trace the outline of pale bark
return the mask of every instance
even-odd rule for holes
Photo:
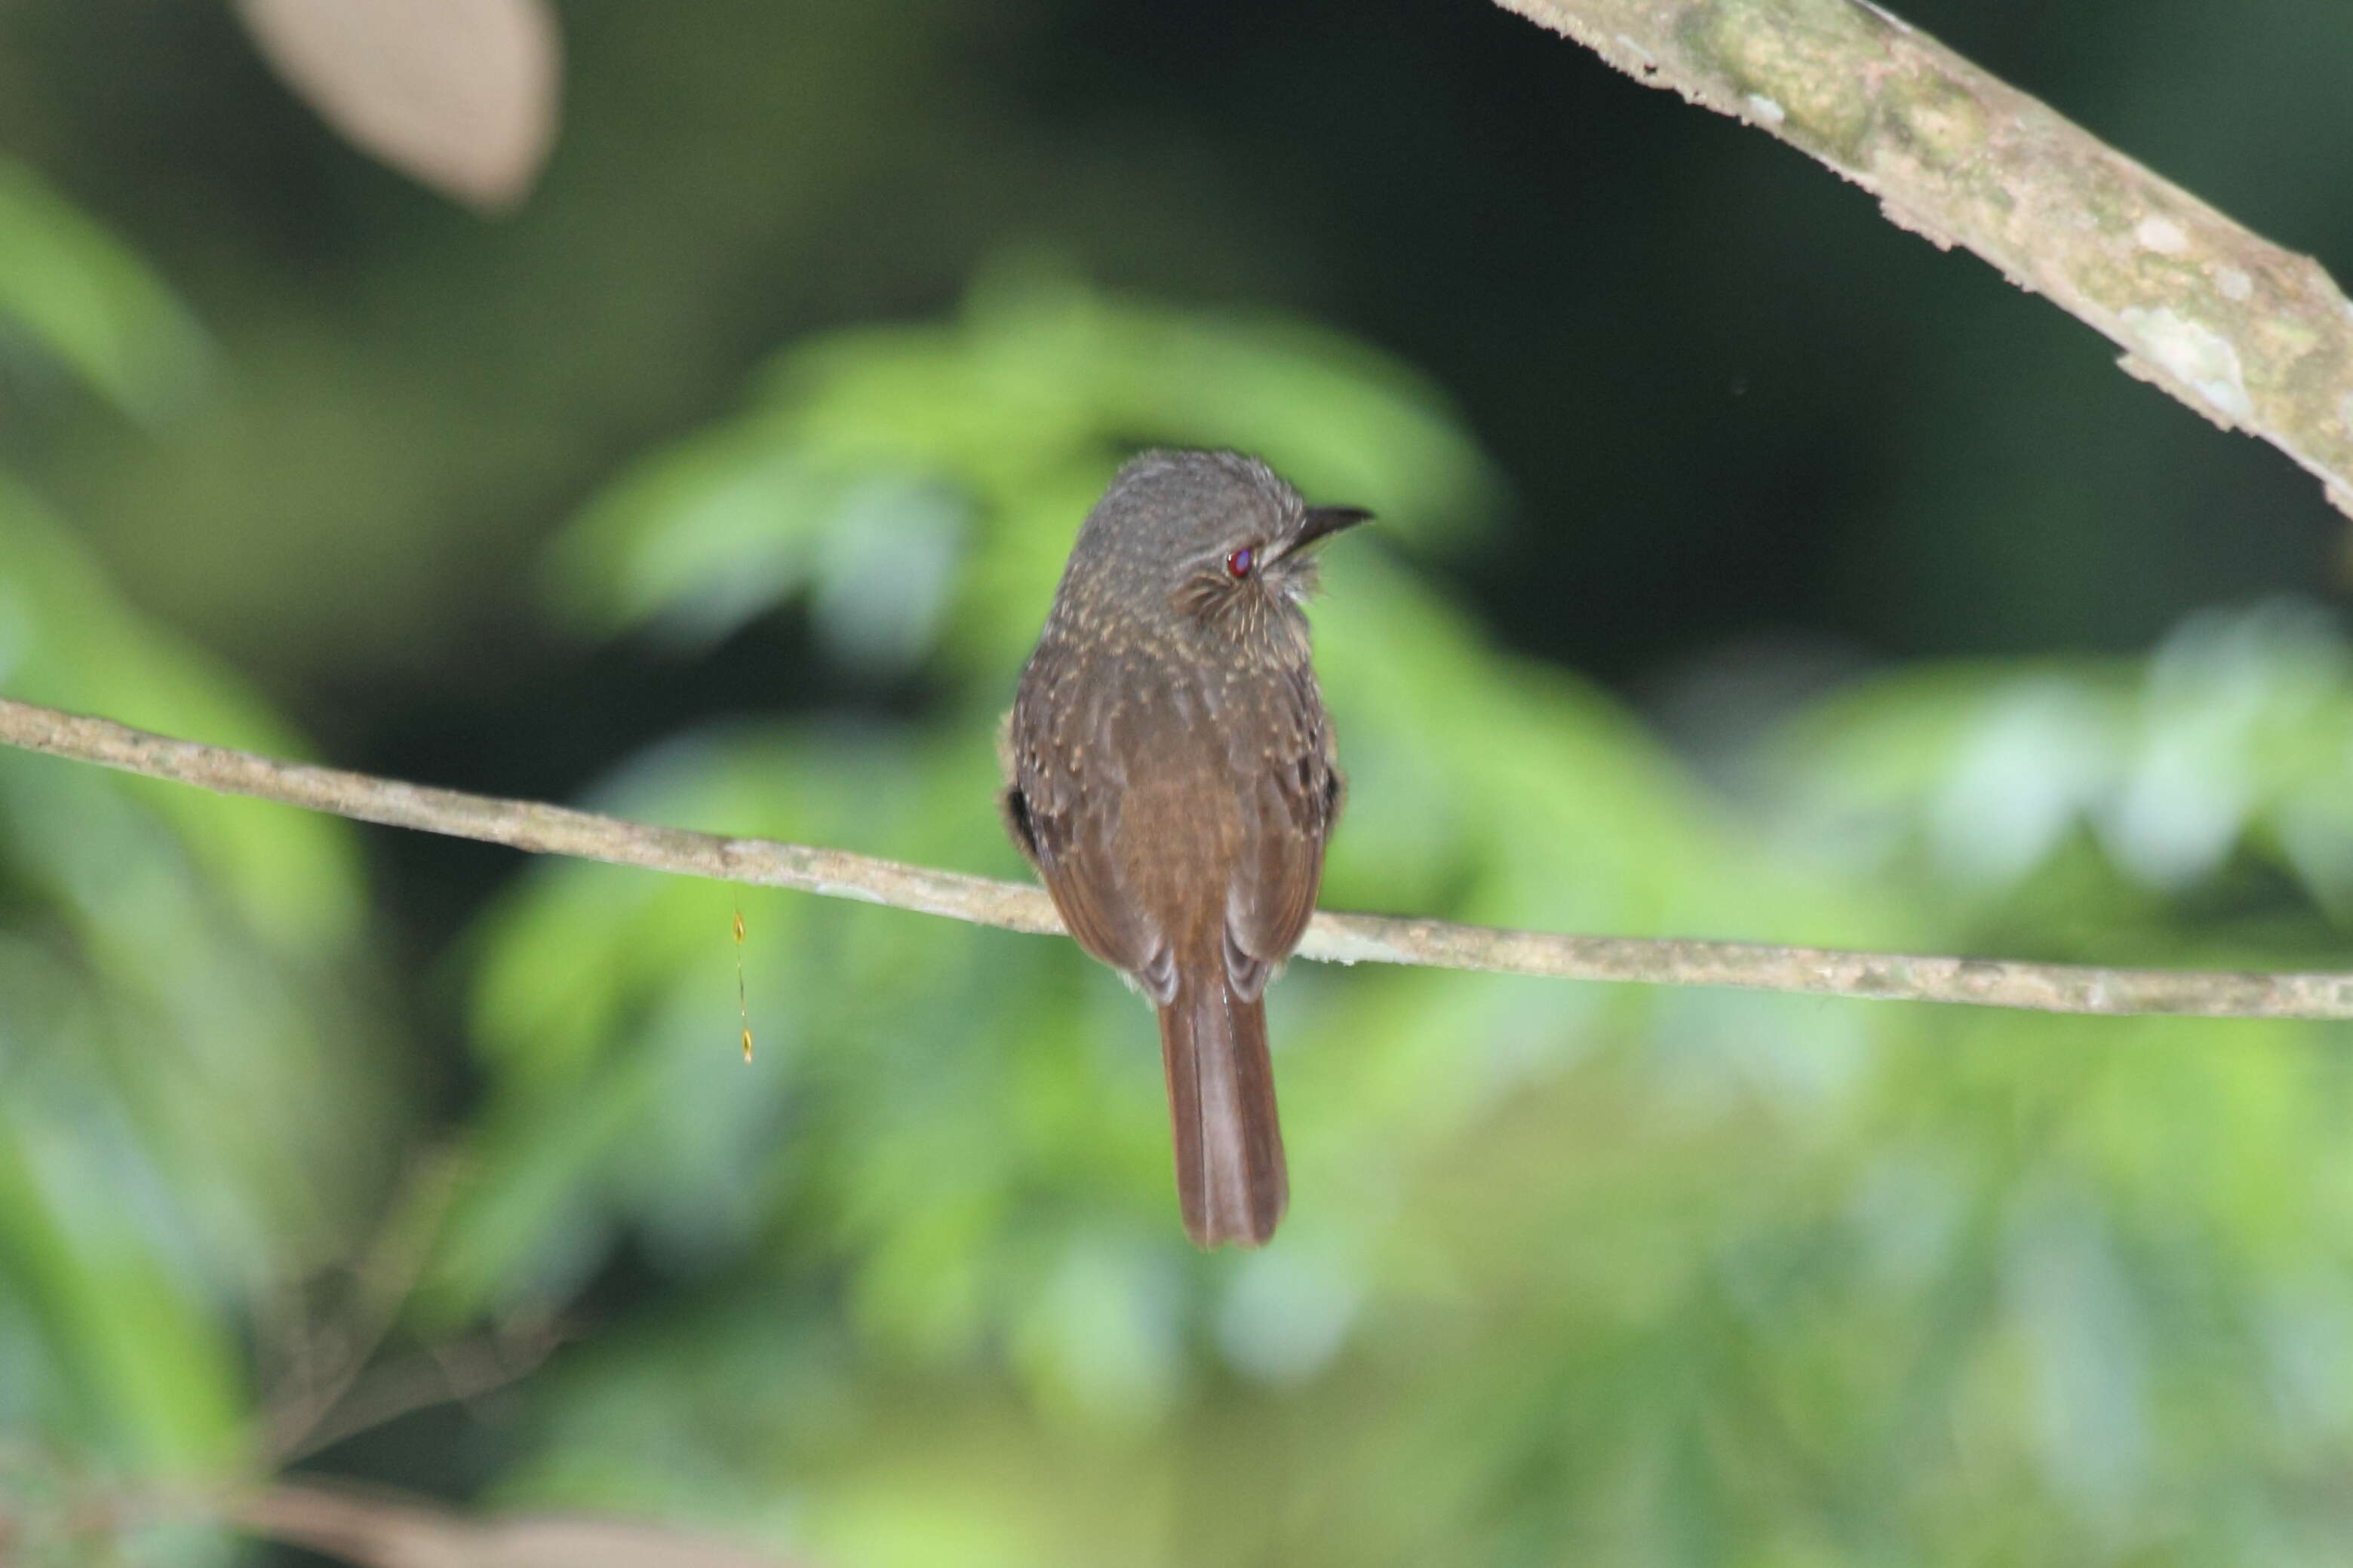
[[[2353,306],[2316,260],[2276,247],[1873,4],[1854,0],[1497,0],[1502,5],[1586,46],[1635,79],[1749,123],[1799,148],[1878,197],[1888,218],[1945,247],[1959,244],[2094,327],[2125,351],[2122,365],[2221,426],[2260,436],[2322,481],[2336,506],[2353,516]]]

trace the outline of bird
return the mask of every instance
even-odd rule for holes
[[[1288,1183],[1265,1026],[1264,990],[1299,942],[1316,905],[1327,843],[1345,796],[1331,724],[1314,672],[1304,604],[1317,587],[1317,546],[1372,515],[1359,507],[1314,506],[1262,460],[1230,450],[1146,450],[1124,464],[1082,523],[1000,735],[1001,812],[1011,840],[1038,872],[1070,933],[1085,951],[1119,972],[1157,1008],[1182,1225],[1197,1246],[1259,1247],[1269,1240],[1288,1207]]]

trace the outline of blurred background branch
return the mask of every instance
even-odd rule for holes
[[[501,1324],[492,1331],[430,1347],[370,1366],[336,1392],[332,1401],[288,1414],[282,1424],[272,1410],[270,1454],[280,1467],[291,1467],[323,1450],[420,1410],[442,1404],[470,1402],[527,1376],[572,1335],[563,1325],[527,1321]],[[359,1361],[374,1358],[376,1345],[362,1347]]]
[[[747,1550],[689,1532],[583,1515],[481,1519],[381,1489],[308,1481],[276,1484],[229,1505],[227,1514],[240,1529],[291,1545],[298,1545],[369,1568],[792,1568],[793,1558]]]
[[[1371,962],[1579,980],[1727,987],[1822,995],[1966,1004],[2063,1014],[2329,1020],[2353,1018],[2353,974],[2211,973],[2077,966],[1954,957],[1854,952],[1779,945],[1513,931],[1429,920],[1319,912],[1298,955],[1344,963]],[[651,826],[544,804],[503,800],[272,759],[141,731],[109,721],[0,699],[0,743],[210,789],[541,853],[857,900],[1029,933],[1060,932],[1062,928],[1042,889],[837,850]]]
[[[2122,364],[2225,428],[2240,428],[2274,445],[2322,481],[2337,509],[2353,516],[2353,306],[2318,261],[2273,244],[1868,0],[1498,0],[1507,7],[1580,42],[1636,79],[1769,132],[1877,196],[1890,220],[1946,247],[1959,244],[2091,325],[2125,350]]]

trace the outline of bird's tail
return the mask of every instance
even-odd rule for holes
[[[1159,1011],[1165,1069],[1174,1132],[1176,1171],[1183,1223],[1191,1240],[1206,1248],[1228,1243],[1252,1248],[1267,1242],[1287,1208],[1288,1188],[1261,1000],[1236,996],[1220,963],[1182,970],[1177,994]]]

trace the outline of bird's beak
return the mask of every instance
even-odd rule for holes
[[[1289,542],[1284,552],[1286,556],[1300,553],[1343,531],[1371,520],[1373,514],[1365,510],[1352,507],[1319,507],[1307,510],[1301,528]]]

